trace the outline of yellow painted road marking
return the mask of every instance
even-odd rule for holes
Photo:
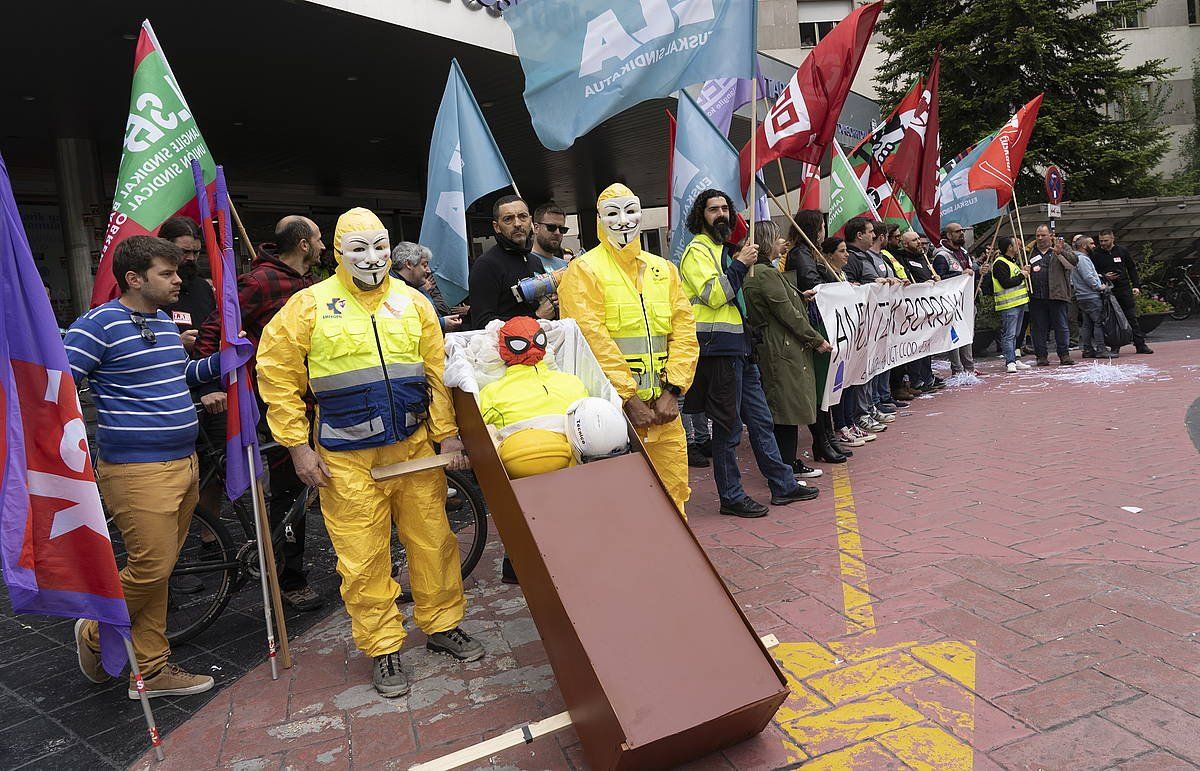
[[[772,650],[787,678],[792,693],[775,717],[788,738],[783,741],[791,763],[803,762],[806,769],[863,769],[891,766],[899,761],[919,769],[972,769],[974,751],[966,742],[972,736],[975,677],[975,653],[970,644],[954,641],[921,644],[915,641],[876,646],[869,644],[877,629],[851,483],[845,465],[838,465],[832,473],[840,575],[848,641],[817,643],[782,643]],[[939,685],[956,700],[953,705],[931,700]]]
[[[853,496],[849,475],[843,463],[833,469],[833,485],[838,547],[844,607],[847,620],[847,634],[863,631],[874,632],[875,623]]]

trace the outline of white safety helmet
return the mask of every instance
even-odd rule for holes
[[[566,424],[568,437],[578,464],[624,454],[628,451],[629,444],[627,424],[622,411],[604,398],[586,397],[575,402],[566,411]]]

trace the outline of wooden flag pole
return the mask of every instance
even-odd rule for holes
[[[783,190],[783,199],[787,208],[784,209],[784,213],[790,215],[791,211],[789,190],[785,176],[781,158],[777,158],[776,160]],[[799,203],[798,201],[797,210],[799,209]]]
[[[265,564],[264,583],[264,593],[269,590],[270,602],[274,612],[275,623],[278,629],[277,647],[282,666],[289,670],[292,666],[288,636],[273,546],[273,538],[261,480],[255,478],[253,492],[256,510],[256,518],[261,535],[259,542],[260,568]],[[255,448],[251,446],[248,451],[253,452]],[[307,516],[307,510],[300,515]],[[251,470],[256,466],[250,465]],[[274,661],[272,663],[274,675]],[[251,456],[250,463],[254,462]]]
[[[231,212],[240,236],[241,237],[250,253],[250,259],[252,263],[258,252],[257,251],[248,234],[242,222],[231,197],[229,197],[229,203]]]
[[[1016,196],[1015,187],[1015,183],[1012,189],[1012,209],[1015,213],[1016,217],[1017,227],[1020,233],[1021,254],[1025,265],[1028,266],[1028,256],[1026,250],[1023,228],[1021,221],[1019,208],[1020,206]]]
[[[263,608],[268,648],[268,659],[270,664],[272,680],[278,680],[276,636],[272,616],[274,589],[267,570],[266,549],[265,545],[270,543],[270,532],[269,525],[264,527],[262,512],[259,481],[255,477],[252,494],[252,505],[258,543],[258,556],[261,588],[263,597]],[[255,447],[252,443],[246,449],[248,466],[253,475],[256,466]]]
[[[157,762],[162,761],[166,758],[162,747],[162,740],[157,728],[146,691],[144,680],[140,671],[130,639],[123,638],[124,644],[131,667],[131,672],[134,678],[136,690],[140,701]]]
[[[818,246],[814,244],[805,232],[800,227],[794,218],[794,216],[785,210],[785,214],[792,225],[808,245],[814,258],[814,261],[819,260],[825,265],[832,275],[839,276],[839,271],[833,269],[831,264],[826,260],[824,255]],[[773,191],[766,187],[766,192],[770,196],[778,208],[779,202]],[[785,269],[790,266],[785,265]]]

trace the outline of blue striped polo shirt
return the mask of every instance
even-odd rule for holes
[[[98,416],[97,440],[100,458],[109,463],[133,463],[167,461],[186,457],[194,452],[199,423],[189,388],[220,377],[219,353],[202,360],[190,360],[184,350],[176,324],[162,311],[146,316],[146,327],[155,333],[156,343],[148,343],[131,317],[132,311],[115,299],[83,314],[70,328],[63,340],[75,380],[88,379]]]

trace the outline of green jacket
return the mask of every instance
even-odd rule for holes
[[[818,408],[812,351],[826,340],[809,322],[806,303],[796,287],[796,271],[780,272],[769,265],[757,264],[751,267],[743,289],[748,308],[749,321],[758,339],[755,348],[769,407],[776,423],[783,425],[807,425],[815,422]]]

